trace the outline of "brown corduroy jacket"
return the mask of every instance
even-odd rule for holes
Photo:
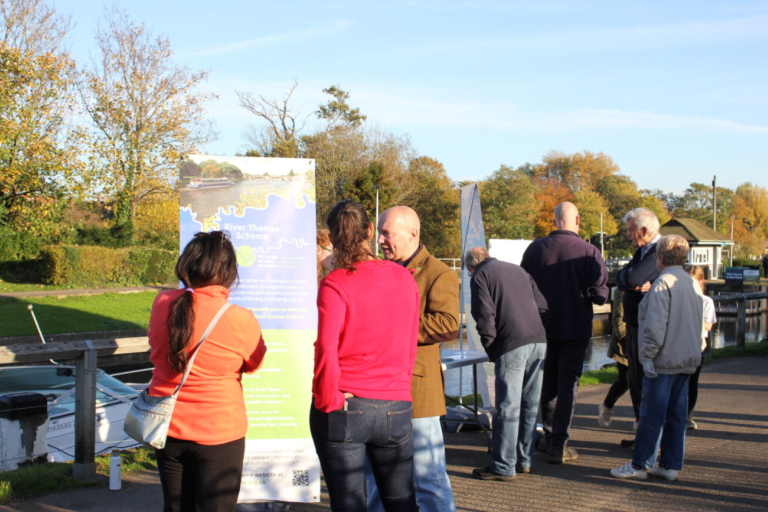
[[[413,274],[420,293],[420,320],[417,355],[412,380],[413,418],[419,418],[445,415],[444,379],[440,359],[440,348],[439,343],[454,340],[458,337],[459,323],[459,282],[457,274],[445,264],[429,254],[426,247],[422,247],[405,267]]]

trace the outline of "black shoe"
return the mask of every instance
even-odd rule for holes
[[[500,474],[496,472],[489,467],[479,468],[474,469],[472,473],[474,477],[483,480],[494,480],[507,482],[512,481],[515,477],[514,475],[510,476]]]
[[[531,468],[529,467],[525,467],[517,465],[516,466],[516,473],[519,474],[530,474],[531,472]]]
[[[634,448],[635,440],[633,439],[624,439],[626,440],[622,440],[620,444],[622,448],[627,448],[632,449]]]
[[[571,461],[574,461],[578,459],[578,454],[576,450],[565,445],[563,446],[552,446],[552,450],[547,461],[551,464],[560,464]]]
[[[546,437],[540,438],[537,443],[537,449],[548,454],[551,452],[551,437],[547,436]]]

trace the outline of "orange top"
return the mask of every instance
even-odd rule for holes
[[[218,445],[245,437],[247,429],[247,420],[241,382],[241,374],[256,371],[262,364],[266,350],[259,324],[251,311],[234,305],[226,311],[201,347],[190,375],[179,393],[169,429],[169,436],[206,445]],[[168,362],[169,340],[166,324],[170,303],[182,294],[183,290],[159,292],[152,307],[149,329],[150,359],[154,366],[153,376],[148,393],[153,396],[171,395],[181,380],[182,374],[171,369]],[[209,286],[196,289],[194,295],[195,322],[190,351],[194,348],[210,322],[229,296],[229,290],[221,286]]]

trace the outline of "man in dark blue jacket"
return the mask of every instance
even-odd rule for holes
[[[608,299],[607,274],[604,261],[598,249],[580,238],[578,234],[580,222],[577,207],[568,201],[556,206],[554,223],[557,229],[544,238],[534,241],[525,252],[521,265],[532,277],[549,304],[550,320],[546,323],[547,349],[541,397],[542,419],[544,424],[545,444],[550,463],[558,464],[577,459],[578,453],[567,445],[571,421],[575,409],[578,384],[582,372],[585,355],[592,334],[593,304],[603,305]]]
[[[639,411],[642,395],[642,380],[644,375],[642,366],[638,359],[638,307],[646,292],[650,290],[651,284],[660,273],[656,265],[656,243],[660,239],[658,219],[654,213],[644,208],[637,208],[627,213],[623,219],[627,227],[627,234],[636,250],[631,260],[619,273],[616,280],[616,287],[625,292],[623,298],[624,315],[623,319],[626,324],[626,332],[625,345],[627,350],[628,376],[636,424],[639,419]]]
[[[472,276],[470,283],[471,295],[471,313],[476,322],[482,344],[489,358],[495,365],[495,402],[496,412],[493,419],[492,463],[489,467],[474,469],[473,476],[484,480],[511,481],[517,473],[529,473],[531,464],[530,454],[535,432],[546,347],[546,334],[540,316],[547,313],[547,304],[532,278],[519,266],[491,258],[483,247],[475,247],[466,252],[465,265]]]

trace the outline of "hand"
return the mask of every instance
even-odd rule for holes
[[[344,392],[344,395],[345,399],[351,398],[355,396],[352,393]]]
[[[646,361],[642,362],[643,371],[644,371],[646,377],[651,378],[656,378],[657,376],[657,372],[655,371],[655,367],[653,362],[651,361]]]
[[[651,282],[647,282],[642,285],[635,288],[635,291],[642,293],[646,293],[650,290],[651,286]]]

